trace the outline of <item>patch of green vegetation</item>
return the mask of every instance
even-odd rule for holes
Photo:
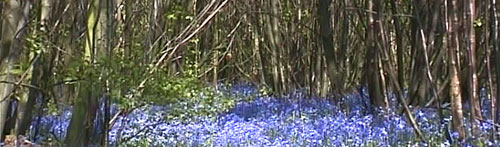
[[[134,58],[143,56],[141,52],[132,52],[134,57],[119,55],[112,60],[107,61],[101,66],[109,66],[101,69],[108,69],[109,73],[108,77],[111,88],[109,89],[114,89],[111,94],[114,101],[124,108],[133,108],[145,105],[152,105],[163,106],[167,108],[166,119],[171,120],[191,121],[191,118],[198,117],[202,117],[215,118],[216,115],[227,111],[235,105],[235,99],[231,96],[218,91],[214,87],[207,84],[198,78],[199,66],[196,62],[186,59],[186,61],[182,66],[182,72],[171,74],[172,70],[167,67],[158,68],[153,74],[149,74],[154,65],[140,65],[142,58]],[[147,79],[142,91],[137,91],[134,86],[139,85],[146,77]],[[186,56],[187,59],[192,56]]]

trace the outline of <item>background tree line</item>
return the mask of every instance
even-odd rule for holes
[[[107,106],[112,102],[125,103],[124,113],[147,98],[165,94],[175,94],[159,90],[164,82],[187,78],[191,81],[214,85],[223,82],[248,82],[270,89],[272,94],[280,95],[299,90],[314,96],[331,97],[332,101],[341,103],[342,95],[353,92],[362,92],[362,87],[367,87],[372,106],[383,110],[389,108],[389,95],[394,94],[410,122],[414,122],[408,106],[441,108],[441,104],[450,102],[453,119],[453,131],[457,132],[462,140],[465,135],[463,117],[470,117],[473,135],[478,134],[478,122],[483,121],[480,97],[486,97],[492,102],[487,105],[497,112],[500,99],[497,91],[500,87],[500,56],[498,32],[497,0],[476,1],[472,0],[399,1],[367,0],[314,0],[310,1],[294,0],[251,0],[241,1],[219,0],[147,0],[137,1],[115,0],[59,0],[2,0],[0,6],[1,26],[0,79],[0,134],[24,135],[31,123],[33,116],[40,115],[56,104],[73,105],[72,119],[64,142],[69,145],[96,142],[91,137],[94,119],[101,119],[105,122],[111,121],[112,115],[107,112],[104,118],[96,118],[97,105],[102,98]],[[499,117],[495,112],[489,116],[496,124]],[[109,129],[109,123],[105,123],[103,130]],[[414,128],[418,134],[418,124],[413,123]],[[104,144],[106,135],[99,139]],[[176,103],[175,98],[167,103]],[[469,105],[467,110],[464,106],[465,102]]]

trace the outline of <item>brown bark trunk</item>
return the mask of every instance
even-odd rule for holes
[[[469,40],[468,52],[469,66],[469,74],[468,78],[469,82],[469,96],[471,107],[471,113],[470,117],[472,125],[472,135],[477,138],[479,134],[478,121],[482,119],[481,111],[479,102],[478,89],[478,80],[476,68],[477,68],[476,57],[476,41],[474,24],[475,18],[475,0],[469,0],[469,8],[467,12],[468,17],[467,26],[469,30],[468,38]]]
[[[447,41],[448,45],[448,57],[449,64],[448,66],[450,74],[450,94],[452,106],[452,122],[453,128],[458,134],[460,142],[465,139],[465,132],[463,124],[463,120],[462,99],[460,86],[459,75],[457,65],[458,61],[457,60],[457,52],[459,49],[458,30],[459,25],[457,13],[458,8],[457,5],[457,0],[448,0],[445,4],[447,8],[448,18],[447,22],[448,26],[447,31],[448,37]]]
[[[387,109],[388,104],[385,100],[383,91],[380,66],[379,64],[380,58],[379,48],[377,46],[378,41],[376,39],[379,32],[378,21],[380,21],[379,17],[380,17],[378,13],[375,14],[371,13],[368,16],[369,21],[367,31],[368,31],[366,40],[367,46],[367,51],[365,57],[366,57],[365,66],[365,74],[367,82],[369,95],[371,102],[375,107],[379,107],[383,109]],[[368,7],[371,12],[378,12],[379,10],[380,0],[370,0],[368,3]]]

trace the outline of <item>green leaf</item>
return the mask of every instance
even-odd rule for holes
[[[479,18],[475,20],[474,19],[473,25],[475,28],[479,28],[483,26],[483,23],[481,19]]]
[[[178,18],[174,15],[176,14],[170,14],[166,16],[167,19],[171,19],[174,20]]]
[[[22,75],[23,71],[23,70],[16,68],[11,70],[10,69],[9,74],[16,75]]]

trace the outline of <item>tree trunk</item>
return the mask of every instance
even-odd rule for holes
[[[264,24],[267,31],[266,32],[266,38],[269,44],[269,49],[271,54],[270,61],[272,77],[272,87],[275,93],[277,94],[281,94],[284,92],[282,88],[279,69],[280,62],[280,58],[279,55],[281,47],[280,46],[281,42],[280,33],[278,29],[279,23],[278,18],[273,16],[278,16],[279,9],[278,0],[274,0],[272,1],[264,1],[267,7],[268,6],[270,10],[271,16],[266,16],[265,19],[267,23]]]
[[[427,79],[426,73],[426,64],[424,54],[428,54],[430,51],[423,49],[426,47],[425,34],[422,34],[428,32],[424,25],[429,23],[428,18],[425,12],[427,12],[426,10],[429,6],[424,3],[427,1],[412,0],[413,5],[412,9],[414,17],[412,17],[411,22],[412,29],[411,30],[411,41],[412,61],[409,87],[410,105],[420,105],[424,104],[430,88],[430,83]]]
[[[379,49],[377,46],[377,40],[376,40],[379,27],[377,27],[380,16],[377,14],[369,13],[368,17],[367,40],[366,38],[367,47],[367,51],[365,57],[366,58],[365,65],[365,74],[367,82],[369,95],[371,102],[375,107],[379,107],[383,109],[388,109],[388,104],[385,100],[383,90],[381,78],[380,68],[379,63],[380,59]],[[368,7],[370,12],[379,12],[380,0],[370,0],[368,3]]]
[[[496,115],[493,120],[493,123],[496,123],[500,122],[500,109],[498,108],[500,105],[500,56],[499,33],[498,35],[499,28],[498,30],[499,23],[496,5],[496,0],[491,0],[491,6],[490,10],[491,24],[492,28],[491,29],[491,38],[492,45],[495,55],[494,62],[496,66],[495,67],[496,87],[496,95],[495,99],[496,103],[494,106],[497,106],[491,110],[494,115]],[[498,127],[496,127],[496,131],[498,131]]]
[[[31,124],[33,110],[36,98],[44,95],[40,89],[29,88],[27,96],[20,98],[17,109],[17,115],[14,133],[16,136],[20,135],[24,135]],[[43,52],[39,53],[34,53],[34,62],[31,77],[31,82],[30,80],[31,85],[41,88],[42,82],[47,82],[47,79],[43,80],[49,73],[45,72],[43,64],[46,60],[47,54]],[[52,0],[41,0],[40,3],[40,22],[41,20],[39,31],[46,31],[47,24],[50,14],[52,10],[51,8],[54,3]]]
[[[88,146],[90,143],[90,138],[92,135],[93,126],[97,108],[97,100],[100,95],[101,87],[99,82],[93,81],[98,79],[99,73],[94,73],[87,68],[96,68],[94,64],[97,61],[101,61],[101,59],[105,54],[105,48],[102,43],[104,38],[106,24],[106,16],[107,6],[100,0],[93,0],[89,2],[90,6],[87,18],[87,23],[86,38],[83,57],[84,66],[79,69],[83,72],[83,76],[85,79],[80,82],[78,96],[75,101],[71,120],[67,130],[65,145],[70,146],[83,145]]]
[[[19,56],[22,51],[22,47],[21,43],[23,39],[24,33],[23,29],[26,25],[26,18],[28,17],[30,2],[31,1],[9,0],[5,2],[5,6],[3,14],[3,15],[2,24],[1,36],[0,45],[0,74],[0,81],[14,82],[16,76],[12,71],[15,67],[19,60]],[[0,135],[6,134],[6,130],[4,130],[4,126],[5,126],[9,102],[12,100],[10,98],[15,90],[15,86],[11,83],[6,83],[2,82],[0,85]]]
[[[474,24],[475,18],[475,0],[468,0],[469,8],[467,12],[468,17],[467,25],[464,25],[469,29],[468,40],[469,38],[468,55],[469,63],[468,61],[469,69],[469,74],[468,78],[469,82],[469,96],[471,107],[471,113],[470,117],[472,126],[472,135],[475,137],[479,137],[478,119],[482,119],[482,118],[479,100],[480,101],[478,94],[479,94],[477,73],[476,68],[477,65],[476,60],[476,41]]]
[[[333,42],[333,34],[331,22],[331,15],[330,6],[332,1],[330,0],[319,0],[317,11],[319,27],[320,29],[319,35],[320,34],[323,47],[324,56],[326,61],[326,67],[327,67],[325,72],[327,73],[329,80],[326,80],[330,83],[329,87],[337,89],[340,89],[342,85],[335,81],[340,81],[340,79],[338,79],[338,68],[336,65],[336,57],[335,50]],[[325,86],[322,88],[327,88],[328,86],[327,84],[322,86]],[[326,94],[326,91],[322,92],[322,93]],[[325,96],[327,95],[322,95]]]
[[[395,14],[398,14],[397,9],[398,8],[395,1],[390,1],[391,9],[392,14],[394,15],[393,18],[393,22],[395,31],[395,35],[397,52],[397,57],[398,83],[401,88],[404,89],[406,85],[405,78],[405,72],[404,51],[402,31],[399,19]]]
[[[450,94],[452,106],[452,124],[454,129],[459,135],[459,140],[462,141],[465,139],[465,132],[463,124],[463,120],[462,99],[460,86],[459,75],[457,65],[458,61],[457,60],[457,52],[459,49],[459,42],[458,37],[459,25],[457,13],[458,8],[457,5],[457,0],[448,0],[445,4],[447,8],[448,18],[447,22],[448,26],[447,30],[448,40],[447,38],[448,48],[448,66],[450,74]]]

